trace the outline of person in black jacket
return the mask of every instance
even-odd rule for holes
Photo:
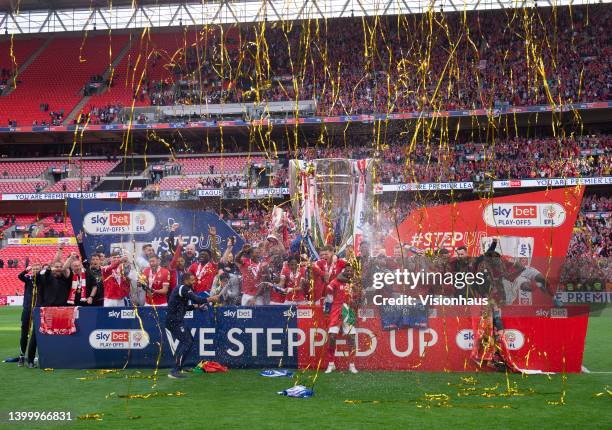
[[[184,322],[185,313],[189,310],[206,306],[210,300],[199,296],[194,293],[192,287],[196,277],[190,272],[186,272],[183,276],[183,284],[179,287],[173,290],[168,301],[165,325],[172,335],[178,342],[175,352],[175,367],[167,376],[171,378],[182,378],[187,377],[181,373],[184,360],[191,350],[194,340],[189,329],[185,327]]]
[[[86,259],[86,254],[83,243],[83,233],[81,232],[76,236],[80,254],[82,259],[82,263],[86,270],[86,294],[84,302],[81,302],[81,305],[98,306],[103,306],[104,301],[103,280],[101,269],[102,263],[101,257],[95,253],[90,256],[89,259]]]
[[[61,261],[61,256],[64,245],[60,244],[57,255],[50,268],[44,268],[36,275],[37,299],[37,306],[45,307],[58,306],[65,306],[67,301],[71,286],[71,272],[68,267],[72,259],[72,255],[63,265]],[[27,363],[28,368],[34,368],[34,361],[37,345],[35,333],[33,330],[27,350]]]
[[[18,275],[19,280],[24,282],[24,288],[23,307],[21,317],[20,356],[19,354],[18,367],[24,367],[25,356],[32,319],[32,311],[35,306],[37,306],[38,296],[35,286],[36,282],[35,276],[40,272],[41,268],[40,263],[35,263],[30,267],[28,267]]]

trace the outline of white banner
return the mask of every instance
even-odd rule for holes
[[[556,297],[560,302],[565,303],[612,303],[612,292],[607,292],[604,291],[600,292],[557,292]]]
[[[383,191],[386,192],[401,191],[399,192],[408,191],[414,191],[421,190],[419,191],[450,190],[461,190],[463,189],[468,190],[473,189],[473,182],[452,182],[450,183],[418,183],[396,184],[389,184],[383,185]]]
[[[11,194],[0,194],[0,200],[5,201],[24,201],[47,200],[63,200],[67,198],[86,199],[138,199],[142,197],[142,192],[138,191],[129,191],[127,192],[100,192],[78,193],[33,193]]]
[[[272,188],[250,189],[240,189],[240,195],[251,198],[273,196],[281,196],[288,193],[288,188]]]
[[[495,188],[507,188],[520,187],[524,188],[537,187],[556,187],[565,186],[588,185],[608,185],[612,184],[612,177],[588,177],[586,178],[553,178],[531,179],[514,180],[494,181],[492,186]]]
[[[561,178],[541,179],[525,179],[493,181],[493,189],[553,187],[584,185],[588,186],[605,185],[612,185],[612,177]],[[129,191],[127,192],[100,192],[78,193],[32,193],[10,194],[0,194],[0,201],[63,200],[67,198],[88,199],[141,199],[143,194],[141,191]],[[382,186],[382,192],[428,191],[451,190],[470,190],[474,188],[474,182],[451,182],[447,183],[415,183],[375,185],[375,194],[379,194]],[[239,190],[242,197],[247,198],[288,195],[290,189],[283,187],[278,188],[246,189]],[[220,197],[224,194],[222,189],[205,189],[197,191],[199,197]]]
[[[201,197],[221,197],[223,194],[223,190],[219,189],[202,189],[198,190],[198,196]]]

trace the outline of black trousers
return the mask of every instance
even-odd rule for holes
[[[170,322],[165,326],[171,333],[174,339],[178,340],[178,345],[175,352],[175,371],[179,371],[181,370],[185,359],[193,346],[194,340],[189,329],[185,327],[183,322],[177,323]]]
[[[37,348],[36,333],[34,326],[33,326],[27,350],[27,359],[28,363],[33,363],[36,353]]]
[[[25,355],[28,342],[30,326],[31,314],[31,306],[24,306],[22,311],[21,320],[21,325],[20,348],[20,354]]]

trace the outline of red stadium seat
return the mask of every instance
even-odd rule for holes
[[[0,124],[6,124],[9,119],[17,120],[18,125],[31,125],[35,121],[50,120],[49,113],[63,110],[66,117],[83,96],[81,90],[92,76],[102,74],[127,41],[127,35],[113,35],[110,41],[108,35],[103,36],[75,37],[55,37],[44,50],[25,70],[20,76],[20,83],[14,91],[5,97],[0,97]],[[40,111],[40,103],[48,103],[49,107],[49,112]],[[113,57],[109,58],[108,52],[112,52]]]
[[[57,246],[8,246],[0,250],[0,259],[5,260],[4,268],[0,269],[0,296],[5,295],[19,295],[23,294],[23,284],[17,277],[19,273],[25,269],[25,259],[28,258],[30,262],[38,261],[46,263],[51,262],[57,251]],[[71,252],[78,252],[78,246],[66,246],[63,252],[64,258]],[[10,259],[18,259],[18,268],[8,268],[6,261]]]

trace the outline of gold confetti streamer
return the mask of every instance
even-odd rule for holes
[[[155,391],[150,393],[140,394],[119,394],[111,393],[105,397],[108,398],[115,397],[125,399],[148,399],[156,397],[181,397],[186,395],[186,393],[180,391],[172,392],[167,392]]]
[[[78,416],[77,418],[80,420],[87,420],[102,421],[103,419],[104,413],[89,413],[91,414],[86,414]]]

